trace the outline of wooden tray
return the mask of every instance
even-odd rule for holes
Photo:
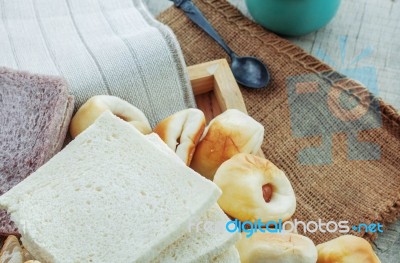
[[[198,108],[204,112],[206,117],[207,123],[216,116],[228,109],[237,109],[247,114],[247,110],[240,90],[227,61],[223,59],[213,61],[188,67],[189,75]],[[264,157],[264,153],[260,150],[257,154],[259,156]]]

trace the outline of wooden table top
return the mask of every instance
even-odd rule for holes
[[[300,37],[288,39],[302,48],[351,78],[359,81],[369,88],[372,92],[400,110],[400,2],[395,0],[343,0],[337,15],[326,27],[316,32]],[[383,263],[400,263],[400,220],[398,222],[389,226],[384,233],[379,236],[374,245],[377,253]],[[156,15],[171,5],[171,1],[163,0],[144,0],[152,13]],[[250,16],[243,0],[228,0],[234,5],[240,9],[245,15]]]

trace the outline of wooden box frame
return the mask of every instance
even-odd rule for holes
[[[204,112],[206,117],[207,123],[216,116],[228,109],[237,109],[247,114],[247,110],[241,92],[228,63],[225,59],[221,59],[188,67],[188,71],[193,90],[198,108]],[[262,157],[265,157],[261,150],[256,154]]]
[[[209,121],[220,113],[229,109],[237,109],[247,114],[246,107],[238,85],[229,66],[228,62],[224,59],[223,59],[213,61],[188,67],[189,75],[198,108],[202,110],[206,115],[207,122]]]

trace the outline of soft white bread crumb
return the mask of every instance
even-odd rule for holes
[[[237,249],[233,246],[234,247],[231,247],[226,251],[218,256],[214,258],[209,262],[214,263],[240,263],[240,257]],[[204,263],[202,262],[197,262],[200,263]]]
[[[225,228],[226,223],[230,220],[216,204],[204,214],[200,219],[193,221],[186,234],[168,247],[154,260],[152,261],[153,263],[182,262],[209,262],[223,251],[234,245],[241,237],[237,234],[229,233]]]
[[[95,123],[76,138],[61,152],[21,183],[0,197],[0,206],[7,209],[16,223],[22,236],[22,242],[35,258],[43,262],[149,262],[168,246],[174,242],[187,231],[190,221],[204,213],[215,203],[221,193],[216,186],[170,156],[160,151],[133,127],[107,111]]]
[[[231,247],[240,239],[241,235],[238,233],[229,233],[225,228],[226,223],[230,220],[225,214],[219,206],[216,204],[211,208],[198,219],[194,220],[190,225],[186,234],[161,252],[153,262],[156,263],[161,262],[165,263],[170,262],[218,262],[214,260],[222,252]],[[153,133],[145,136],[160,150],[169,155],[175,156],[176,160],[180,161],[179,157],[165,144],[157,134]],[[236,262],[234,261],[220,261],[223,262]]]

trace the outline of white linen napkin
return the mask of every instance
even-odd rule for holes
[[[66,78],[70,85],[71,92],[75,97],[77,108],[93,95],[106,94],[115,95],[130,102],[144,112],[153,126],[164,118],[175,112],[188,107],[195,107],[193,95],[187,75],[185,63],[178,42],[170,29],[154,19],[140,0],[0,0],[0,65],[36,73],[60,75]]]

